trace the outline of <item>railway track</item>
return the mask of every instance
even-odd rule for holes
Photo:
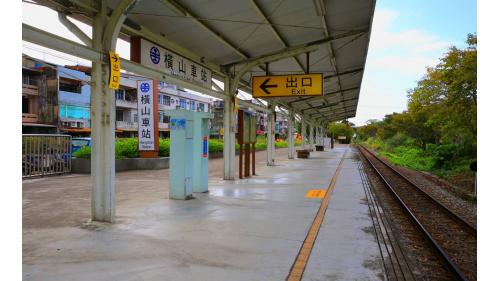
[[[477,240],[477,232],[476,228],[449,209],[420,188],[408,178],[401,174],[388,164],[376,156],[370,151],[363,146],[359,146],[360,151],[397,203],[410,219],[434,251],[437,254],[451,276],[455,280],[476,280]]]

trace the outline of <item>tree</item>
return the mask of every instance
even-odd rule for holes
[[[420,125],[421,132],[420,137],[424,143],[433,137],[436,142],[454,144],[472,153],[476,152],[477,114],[477,35],[469,34],[466,41],[468,45],[464,50],[452,46],[436,67],[428,68],[425,76],[420,80],[415,88],[409,91],[408,95],[409,99],[408,108],[409,113]]]
[[[354,135],[354,131],[351,125],[350,124],[333,122],[329,124],[327,134],[330,138],[332,135],[336,138],[338,138],[338,136],[346,136],[346,140],[348,143],[350,142],[353,135]]]

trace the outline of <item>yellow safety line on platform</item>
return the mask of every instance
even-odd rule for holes
[[[312,251],[315,241],[320,229],[322,223],[324,219],[327,208],[334,188],[343,163],[346,152],[344,153],[334,175],[327,190],[324,198],[322,199],[320,207],[317,213],[305,239],[297,256],[286,280],[289,281],[299,281],[301,280],[306,267],[307,263]]]

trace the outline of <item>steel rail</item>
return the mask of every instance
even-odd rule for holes
[[[397,175],[415,188],[430,200],[434,202],[437,206],[449,214],[451,218],[452,218],[459,223],[465,225],[467,229],[477,237],[477,229],[471,224],[445,206],[440,202],[433,197],[428,193],[420,188],[417,184],[407,177],[396,170],[390,165],[378,157],[372,152],[368,149],[362,145],[359,145],[364,149],[371,155],[381,162],[384,165]]]
[[[416,217],[410,209],[404,202],[391,185],[377,168],[376,168],[374,163],[362,152],[363,155],[373,169],[380,178],[383,183],[393,196],[401,207],[418,229],[419,231],[423,233],[426,240],[428,240],[450,271],[458,280],[465,281],[469,281],[469,280],[462,271],[451,259],[448,255],[432,236],[422,224]],[[364,151],[366,151],[377,159],[379,158],[369,151],[364,147],[360,145]],[[400,173],[396,172],[398,175]]]

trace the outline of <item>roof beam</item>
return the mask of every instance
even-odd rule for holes
[[[163,4],[173,11],[180,15],[190,17],[193,21],[199,25],[217,39],[221,43],[239,55],[246,58],[250,56],[235,45],[235,44],[229,41],[229,40],[207,23],[199,20],[199,16],[187,8],[177,1],[173,0],[159,0],[159,2]]]
[[[357,105],[354,105],[341,108],[341,109],[344,109],[341,111],[333,111],[328,114],[324,114],[321,116],[325,117],[328,117],[338,115],[340,112],[340,114],[344,114],[348,112],[352,109],[357,107]]]
[[[345,75],[356,73],[363,71],[364,69],[362,66],[361,68],[351,69],[353,70],[345,71],[340,73],[336,73],[331,75],[324,76],[324,80]]]
[[[344,102],[359,100],[357,96],[356,98],[344,99],[334,103],[330,104],[328,104],[320,106],[307,108],[303,109],[304,111],[309,110],[313,110],[311,109],[318,110],[323,109],[336,106],[341,103]]]
[[[327,98],[339,93],[342,93],[354,90],[360,89],[360,87],[356,86],[358,87],[354,87],[342,90],[339,90],[327,93],[323,96],[313,97],[308,98],[304,98],[297,100],[289,102],[289,104],[293,104],[301,102],[310,102]]]
[[[304,111],[307,110],[312,110],[310,109],[318,110],[328,108],[334,107],[344,102],[353,101],[357,100],[357,98],[353,98],[355,99],[349,99],[345,100],[330,104],[316,107],[312,108],[304,109]],[[322,113],[320,112],[316,113],[311,114],[311,116],[313,116],[318,114],[322,115]],[[345,109],[345,106],[344,107]]]
[[[332,41],[364,33],[366,33],[366,30],[353,30],[338,35],[336,36],[330,36],[317,40],[302,44],[296,47],[288,47],[291,48],[296,48],[300,46],[306,47],[315,45],[318,46],[324,44],[330,43]],[[256,60],[258,57],[256,58],[250,58],[243,60],[223,65],[222,67],[230,67],[243,64]]]
[[[251,1],[256,10],[268,25],[277,39],[278,39],[283,46],[284,47],[289,47],[288,43],[287,43],[283,37],[279,32],[274,26],[270,19],[266,16],[259,4],[254,0]],[[294,57],[293,57],[298,66],[299,66],[305,74],[306,70],[306,69],[301,63],[295,55]]]
[[[26,41],[82,58],[93,61],[102,61],[107,58],[107,54],[104,54],[92,48],[39,29],[23,23],[22,26],[22,39]],[[120,59],[122,68],[133,73],[161,81],[177,85],[180,87],[190,89],[216,98],[225,99],[229,98],[222,92],[216,91],[209,89],[203,87],[167,74],[156,69],[152,68],[122,58]],[[264,112],[269,112],[269,110],[262,106],[256,105],[244,100],[238,99],[238,101],[243,106],[254,108]]]

